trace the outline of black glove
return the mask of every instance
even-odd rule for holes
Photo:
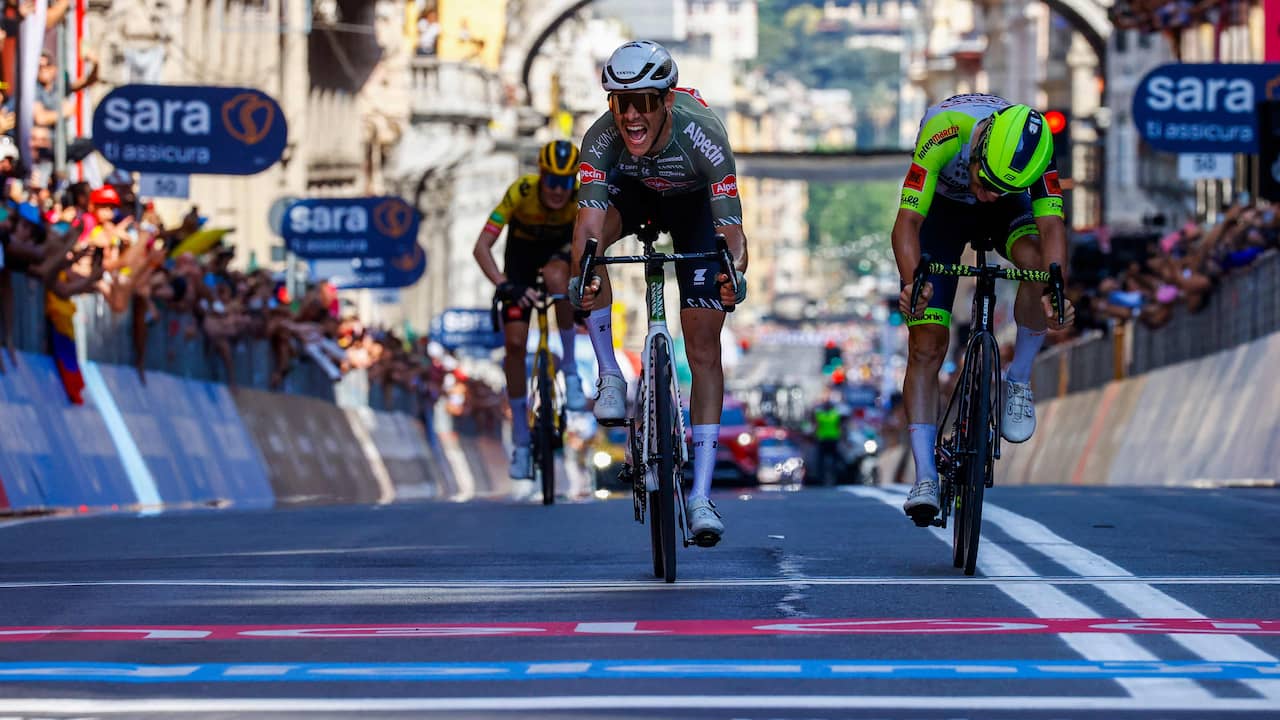
[[[526,293],[527,287],[508,280],[501,283],[497,286],[495,294],[499,299],[508,302],[516,302],[523,298]]]

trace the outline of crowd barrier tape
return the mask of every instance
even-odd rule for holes
[[[52,358],[19,351],[16,365],[5,358],[6,371],[0,378],[0,478],[5,498],[5,509],[14,512],[43,511],[80,508],[131,508],[137,505],[138,499],[99,409],[88,396],[84,405],[70,405]]]

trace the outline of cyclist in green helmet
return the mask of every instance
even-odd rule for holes
[[[951,97],[930,108],[922,120],[914,155],[902,188],[900,207],[892,232],[892,242],[902,285],[899,306],[909,322],[909,351],[903,391],[917,478],[903,508],[910,516],[938,509],[938,476],[933,456],[939,409],[939,371],[947,353],[951,312],[956,290],[956,278],[929,275],[914,313],[911,308],[911,282],[922,253],[929,254],[933,263],[958,263],[967,242],[993,249],[1019,268],[1046,270],[1051,262],[1067,269],[1067,244],[1061,190],[1053,156],[1053,137],[1039,112],[1025,105],[1014,104],[993,95],[970,94]],[[1021,283],[1014,310],[1018,328],[1013,360],[1005,371],[1005,401],[1001,424],[1003,438],[1014,443],[1027,441],[1035,430],[1035,408],[1030,386],[1032,363],[1049,329],[1058,330],[1073,323],[1074,311],[1068,302],[1060,325],[1041,284]]]

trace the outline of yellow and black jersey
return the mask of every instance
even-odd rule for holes
[[[543,205],[539,193],[539,175],[535,173],[521,176],[509,187],[502,200],[491,214],[485,226],[485,232],[498,235],[504,226],[510,225],[507,243],[508,248],[519,243],[529,242],[554,244],[558,239],[565,243],[571,242],[573,227],[577,212],[577,185],[565,206],[559,210],[550,210]]]

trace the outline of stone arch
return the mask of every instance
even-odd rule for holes
[[[528,92],[528,82],[533,62],[543,43],[567,20],[594,0],[549,0],[539,4],[537,10],[527,21],[527,32],[520,33],[521,40],[505,48],[502,74],[508,82],[517,83]],[[1112,26],[1107,13],[1115,0],[1042,0],[1052,9],[1066,18],[1082,33],[1098,55],[1100,66],[1105,66],[1105,50]]]

